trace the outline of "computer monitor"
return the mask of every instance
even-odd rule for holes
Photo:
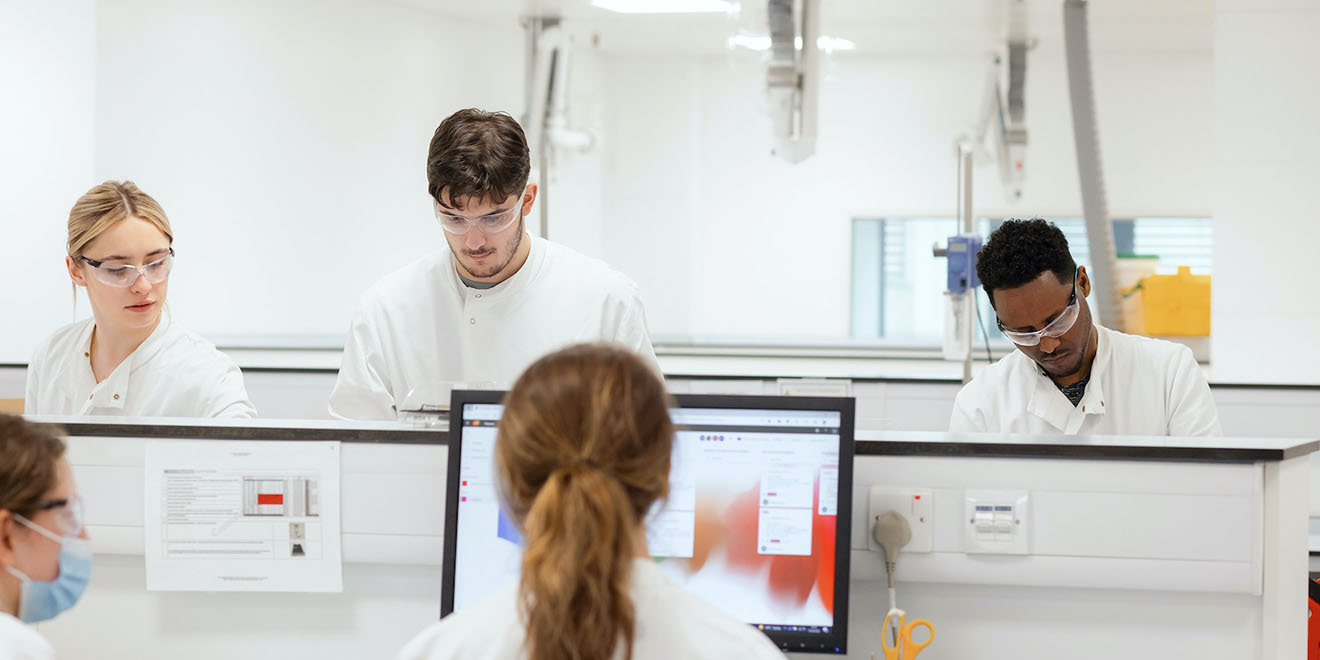
[[[671,413],[676,429],[668,497],[647,518],[648,549],[671,580],[735,618],[761,629],[784,651],[846,654],[853,467],[854,402],[850,398],[678,395]],[[503,392],[454,391],[451,399],[446,518],[441,616],[469,607],[493,592],[517,582],[521,565],[522,535],[499,503],[495,481],[494,452]]]

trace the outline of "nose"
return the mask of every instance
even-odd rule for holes
[[[1048,354],[1052,353],[1061,345],[1061,339],[1045,336],[1041,338],[1039,346],[1042,352]]]
[[[477,250],[484,246],[486,239],[485,232],[477,227],[473,226],[469,230],[464,236],[464,243],[466,248],[470,250]]]
[[[153,286],[144,274],[138,271],[137,276],[130,288],[133,293],[142,294],[150,291]]]

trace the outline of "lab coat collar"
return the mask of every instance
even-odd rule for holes
[[[90,364],[90,346],[95,323],[94,319],[88,319],[80,330],[75,349],[71,355],[61,356],[51,356],[57,359],[63,359],[64,363],[57,376],[57,382],[65,395],[76,402],[82,390],[92,388],[96,385],[95,380]]]
[[[449,271],[453,282],[466,300],[478,295],[488,303],[496,302],[505,298],[513,297],[526,288],[529,282],[534,281],[545,259],[546,246],[541,238],[525,234],[525,238],[529,243],[529,254],[521,268],[509,278],[488,289],[478,290],[466,286],[459,277],[452,249],[449,253],[450,263]]]
[[[86,391],[91,391],[94,398],[81,401],[80,405],[85,409],[91,404],[98,408],[123,408],[131,382],[132,373],[159,353],[167,343],[166,335],[173,321],[167,308],[162,310],[160,322],[150,335],[101,382],[96,384],[90,363],[90,351],[95,322],[90,321],[80,333],[76,352],[69,358],[60,374],[59,380],[67,395],[80,400]]]
[[[1106,413],[1104,389],[1108,368],[1112,361],[1112,339],[1108,336],[1109,330],[1096,323],[1097,352],[1090,371],[1090,379],[1082,399],[1077,406],[1073,405],[1052,380],[1035,362],[1023,355],[1035,375],[1035,387],[1028,405],[1028,412],[1039,417],[1065,434],[1077,434],[1087,415]]]
[[[149,336],[130,356],[135,368],[144,364],[156,356],[168,343],[167,335],[172,323],[172,317],[167,306],[162,309],[162,316],[157,326]]]

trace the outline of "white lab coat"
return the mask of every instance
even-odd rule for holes
[[[52,647],[46,639],[33,628],[8,613],[0,612],[0,660],[54,660],[56,656]]]
[[[677,658],[692,660],[785,660],[785,656],[766,636],[749,625],[735,620],[670,581],[652,561],[638,558],[633,565],[629,592],[635,607],[635,637],[632,650],[634,660],[669,660]],[[516,585],[511,585],[470,608],[457,612],[427,628],[404,647],[396,660],[511,660],[525,658],[525,629],[518,614]],[[618,646],[613,657],[623,658],[623,647]]]
[[[100,383],[95,381],[90,362],[90,349],[95,320],[87,319],[60,328],[36,351],[28,366],[25,405],[25,414],[58,415],[98,415],[144,417],[162,417],[249,418],[257,415],[248,398],[241,371],[229,357],[221,353],[210,342],[172,322],[166,311],[159,324],[147,339]]]
[[[1034,361],[1016,350],[979,374],[958,393],[949,429],[956,432],[1089,435],[1207,436],[1223,435],[1216,407],[1206,379],[1187,347],[1166,341],[1120,333],[1097,325],[1097,352],[1083,399],[1075,407]]]
[[[365,293],[350,326],[338,378],[329,402],[330,414],[345,419],[395,419],[397,410],[422,404],[448,403],[433,398],[447,395],[448,385],[455,383],[492,388],[507,388],[533,361],[565,345],[591,341],[615,342],[638,353],[660,373],[647,330],[643,307],[635,283],[602,262],[534,236],[526,262],[512,277],[487,290],[469,288],[458,278],[449,249],[421,258],[385,277]],[[427,397],[408,397],[414,388],[435,393]]]

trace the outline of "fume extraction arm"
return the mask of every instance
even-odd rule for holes
[[[1009,0],[1009,18],[1008,35],[1002,50],[993,54],[988,64],[979,115],[971,130],[955,138],[956,153],[961,157],[966,151],[980,163],[992,157],[998,166],[1001,182],[1012,199],[1019,199],[1022,194],[1028,134],[1025,117],[1025,84],[1027,68],[1027,53],[1035,43],[1028,35],[1026,9],[1024,0]],[[986,139],[991,140],[992,156],[986,152]],[[972,231],[967,226],[963,231]]]
[[[819,94],[819,26],[820,0],[768,0],[767,14],[770,37],[770,58],[767,67],[767,90],[774,142],[773,154],[791,163],[802,162],[814,153],[817,133],[817,114]]]
[[[1108,209],[1101,162],[1090,56],[1087,16],[1088,0],[1065,0],[1063,9],[1065,45],[1074,134],[1083,211],[1090,249],[1092,293],[1090,305],[1101,321],[1110,328],[1124,328],[1118,289],[1115,285],[1116,251],[1112,224]]]
[[[570,122],[569,103],[573,38],[562,26],[558,17],[531,17],[522,22],[527,33],[526,94],[526,114],[523,121],[535,168],[540,173],[537,177],[541,237],[548,237],[549,188],[552,182],[552,172],[557,154],[567,151],[589,152],[595,145],[595,137],[591,132],[573,127]]]

